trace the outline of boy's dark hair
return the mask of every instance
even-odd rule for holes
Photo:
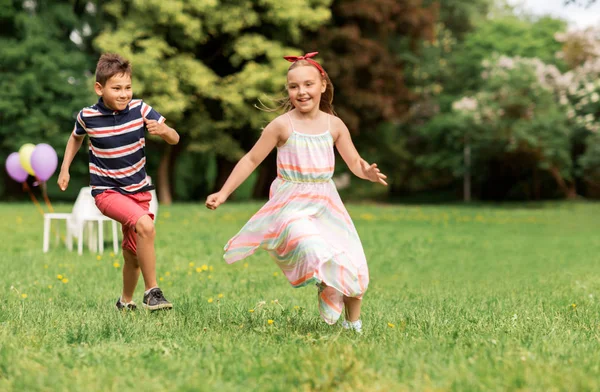
[[[115,75],[122,74],[131,75],[132,71],[130,62],[118,54],[110,53],[105,53],[100,58],[97,64],[96,71],[96,82],[97,82],[104,86],[109,79]]]

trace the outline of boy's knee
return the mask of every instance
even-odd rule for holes
[[[153,220],[148,215],[144,215],[137,221],[136,226],[136,231],[139,236],[143,238],[155,238],[155,228]]]

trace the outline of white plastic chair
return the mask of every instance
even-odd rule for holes
[[[51,222],[53,220],[65,220],[66,226],[66,244],[68,249],[72,250],[72,240],[75,236],[78,240],[78,253],[80,256],[83,252],[83,238],[84,228],[87,223],[88,231],[88,246],[90,250],[102,254],[104,249],[104,238],[103,221],[112,221],[113,252],[118,254],[118,222],[115,221],[103,215],[96,206],[92,195],[90,187],[84,187],[80,191],[74,205],[71,213],[48,213],[44,214],[44,225],[43,252],[47,253],[49,249]],[[98,224],[98,230],[97,245],[94,229],[94,223]]]

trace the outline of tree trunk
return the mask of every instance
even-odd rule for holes
[[[577,198],[577,194],[576,189],[575,182],[569,182],[565,181],[557,167],[551,167],[550,172],[554,178],[557,184],[567,199],[573,199]]]
[[[236,164],[236,162],[233,162],[222,156],[218,155],[216,159],[217,161],[217,175],[214,186],[213,192],[218,192],[222,187]]]
[[[164,148],[160,161],[157,174],[157,190],[158,198],[161,204],[166,205],[171,205],[172,203],[171,185],[170,178],[171,168],[170,170],[171,162],[171,158],[173,147],[167,144]]]
[[[274,153],[269,154],[265,160],[264,160],[259,169],[258,177],[255,184],[253,189],[252,198],[257,199],[264,199],[269,197],[270,187],[272,182],[277,175],[276,153],[272,152]]]

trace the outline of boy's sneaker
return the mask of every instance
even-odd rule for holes
[[[173,306],[164,296],[160,288],[156,287],[156,288],[151,289],[148,293],[144,295],[143,302],[142,306],[146,309],[151,310],[167,309],[171,309]]]
[[[119,310],[136,310],[137,308],[136,304],[132,301],[128,303],[123,303],[121,300],[121,298],[119,298],[116,303],[116,308]]]

